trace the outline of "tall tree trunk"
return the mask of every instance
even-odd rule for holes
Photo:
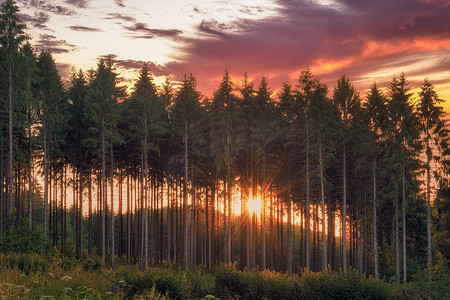
[[[188,238],[189,237],[188,222],[188,125],[185,121],[184,144],[184,183],[183,200],[184,234],[183,254],[184,262],[184,270],[187,271],[189,267]]]
[[[347,270],[347,251],[346,230],[347,206],[347,195],[346,162],[346,149],[345,144],[344,142],[343,149],[343,194],[342,215],[342,258],[343,272],[345,273]]]
[[[106,225],[107,203],[107,197],[106,174],[106,159],[105,138],[105,134],[102,130],[102,141],[101,145],[102,149],[102,172],[101,176],[102,184],[102,227],[101,225],[102,231],[102,264],[105,265],[106,251]],[[103,118],[102,120],[102,124],[104,124],[105,120]]]
[[[43,160],[44,168],[44,240],[45,244],[47,244],[47,240],[48,222],[48,179],[48,147],[47,136],[46,117],[44,113],[43,120],[44,142],[43,140],[44,148],[44,156]]]
[[[89,171],[88,188],[88,214],[88,251],[89,257],[91,257],[92,251],[92,204],[92,190],[91,175],[91,171]]]
[[[326,229],[325,231],[326,225],[325,203],[324,178],[323,171],[324,167],[323,162],[322,136],[320,132],[319,137],[319,163],[320,173],[321,195],[321,204],[322,228],[322,236],[323,250],[322,263],[322,267],[324,270],[327,266],[327,242]]]
[[[111,143],[110,150],[110,186],[111,208],[110,206],[111,212],[111,267],[114,268],[115,266],[115,239],[114,218],[114,166],[113,147]]]
[[[395,215],[394,219],[395,231],[395,258],[396,270],[397,282],[400,282],[400,253],[399,232],[399,219],[398,198],[398,189],[396,186],[395,197]]]
[[[306,192],[305,215],[305,266],[307,271],[310,271],[310,215],[310,185],[309,162],[309,129],[307,125],[306,130]]]
[[[403,257],[402,262],[403,260],[403,282],[407,283],[407,279],[406,256],[406,204],[407,206],[406,199],[406,186],[405,161],[403,157],[402,164],[402,230],[403,228],[402,232],[403,248],[402,246]]]
[[[33,181],[32,180],[32,144],[31,140],[32,136],[31,125],[31,121],[30,112],[29,114],[29,125],[28,129],[29,141],[29,148],[28,169],[29,167],[28,174],[28,209],[29,225],[29,229],[32,230],[33,219],[32,200]]]
[[[377,232],[377,179],[376,175],[377,167],[377,162],[376,155],[374,155],[373,162],[373,255],[374,271],[375,277],[377,280],[379,275],[378,266],[378,253]]]
[[[10,64],[9,69],[9,163],[8,168],[9,190],[9,194],[7,210],[8,221],[11,221],[12,217],[12,213],[13,197],[14,193],[13,188],[13,118],[12,95],[12,67]],[[44,238],[46,243],[47,232],[46,229],[47,229],[46,225],[47,225],[44,221]],[[46,162],[45,151],[44,151],[44,166]],[[45,118],[44,121],[44,133],[46,129],[45,126]],[[44,141],[45,143],[45,136]]]
[[[432,243],[431,220],[431,190],[430,192],[431,182],[430,170],[431,158],[432,151],[429,142],[430,136],[427,127],[426,129],[426,148],[427,154],[426,152],[427,159],[426,164],[427,188],[426,192],[427,202],[427,263],[429,267],[428,270],[428,278],[431,282],[431,271],[430,271],[432,264]]]

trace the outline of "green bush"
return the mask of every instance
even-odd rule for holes
[[[248,299],[250,298],[251,292],[249,286],[248,277],[244,275],[242,271],[236,270],[235,266],[228,266],[221,264],[215,268],[214,272],[215,278],[215,295],[221,299],[232,298],[238,296],[239,298]]]
[[[127,290],[127,296],[140,295],[152,290],[154,286],[157,291],[163,295],[168,295],[172,299],[179,299],[183,298],[183,276],[165,269],[154,268],[150,268],[143,272],[137,271],[131,273],[127,271],[124,275],[124,280],[128,283],[129,287]]]
[[[30,230],[27,225],[23,225],[19,227],[12,226],[7,230],[4,233],[0,238],[0,253],[28,253],[30,252],[43,254],[49,250],[49,247],[46,247],[44,241],[42,233],[36,230]]]
[[[341,272],[334,272],[327,270],[318,273],[310,272],[304,272],[299,278],[296,285],[296,294],[298,299],[369,299],[378,300],[387,299],[389,296],[389,291],[386,283],[380,280],[376,280],[359,273],[353,270],[350,270],[345,274]]]

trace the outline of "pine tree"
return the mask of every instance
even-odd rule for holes
[[[191,264],[191,253],[189,245],[189,217],[188,213],[189,175],[189,164],[193,165],[196,162],[199,139],[198,133],[201,126],[200,120],[205,119],[202,117],[203,111],[199,101],[201,96],[197,89],[197,82],[191,73],[190,77],[185,75],[180,88],[176,94],[170,115],[171,127],[174,133],[174,138],[182,141],[184,146],[180,149],[183,154],[183,167],[184,173],[183,177],[184,181],[183,188],[183,219],[184,223],[183,234],[183,250],[182,252],[184,269],[187,270]]]
[[[378,253],[377,226],[377,175],[379,150],[379,140],[381,136],[383,128],[387,120],[387,114],[386,107],[387,105],[385,97],[381,93],[381,92],[375,82],[371,87],[371,88],[367,96],[367,101],[364,106],[365,112],[366,113],[373,138],[373,144],[372,148],[373,152],[373,166],[372,170],[373,184],[373,189],[372,193],[373,201],[372,219],[373,225],[372,224],[373,232],[373,252],[374,274],[377,279],[379,275]]]
[[[447,128],[445,118],[447,115],[440,104],[444,103],[444,100],[440,99],[429,80],[425,79],[421,87],[420,98],[417,105],[418,115],[420,122],[420,130],[423,137],[424,147],[426,158],[425,166],[426,174],[426,191],[427,213],[427,262],[430,267],[432,264],[432,240],[431,207],[431,165],[432,161],[440,161],[448,153],[449,149],[448,143],[449,141],[449,132]]]
[[[106,59],[101,59],[98,63],[94,78],[90,84],[87,96],[86,117],[93,125],[88,130],[90,136],[85,139],[85,142],[98,149],[95,154],[101,159],[101,180],[102,226],[102,263],[105,264],[106,250],[106,224],[107,202],[107,186],[106,161],[107,149],[110,148],[121,139],[116,129],[119,115],[117,107],[118,99],[124,96],[124,89],[118,86],[119,78],[115,72],[114,65],[111,56]],[[111,248],[112,263],[114,262],[115,248]],[[112,229],[111,243],[114,247],[114,232]],[[114,226],[113,217],[111,221],[111,226]],[[114,173],[110,173],[111,181]],[[111,169],[113,161],[111,156]],[[113,207],[111,207],[111,212],[113,215]]]
[[[62,156],[62,146],[65,140],[66,120],[64,119],[66,107],[66,103],[63,96],[63,87],[52,56],[49,52],[43,51],[39,56],[37,63],[37,75],[39,79],[36,84],[37,97],[40,103],[41,135],[43,147],[44,191],[44,238],[47,239],[47,232],[49,228],[48,204],[48,199],[51,162],[56,162],[57,158]]]
[[[12,217],[13,195],[13,138],[13,117],[14,108],[13,95],[14,88],[13,75],[15,70],[17,62],[16,62],[19,51],[19,49],[27,38],[24,32],[25,27],[18,15],[19,10],[14,1],[12,0],[7,0],[2,3],[0,10],[0,41],[4,55],[6,64],[8,71],[8,92],[9,122],[8,126],[9,138],[9,152],[8,175],[8,181],[9,187],[8,189],[7,216],[10,221]]]
[[[349,135],[349,131],[351,127],[352,120],[356,112],[357,107],[359,103],[359,97],[355,89],[347,77],[343,76],[338,79],[337,85],[334,90],[333,99],[334,104],[340,114],[341,122],[341,132],[342,140],[341,144],[342,150],[342,221],[342,263],[343,271],[346,272],[347,268],[347,188],[348,184],[347,177],[347,140]]]

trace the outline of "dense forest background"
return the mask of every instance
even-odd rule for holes
[[[255,84],[246,73],[240,83],[232,82],[227,70],[211,99],[201,94],[191,73],[178,82],[167,81],[160,87],[155,86],[150,69],[144,64],[132,88],[123,86],[111,55],[100,59],[96,70],[73,72],[68,85],[63,84],[52,56],[48,51],[37,52],[31,47],[13,1],[3,1],[0,16],[0,251],[44,251],[56,247],[60,253],[80,257],[100,256],[102,263],[114,267],[116,258],[121,257],[143,269],[161,263],[181,265],[185,270],[200,265],[211,267],[221,262],[234,263],[241,269],[269,269],[293,274],[305,270],[318,271],[328,268],[345,272],[350,268],[379,277],[407,281],[410,275],[443,257],[450,260],[450,195],[448,162],[449,146],[447,115],[431,82],[425,79],[414,95],[404,74],[395,75],[385,90],[374,83],[366,95],[360,95],[347,76],[340,77],[331,89],[306,68],[294,83],[286,83],[274,94],[266,78]]]

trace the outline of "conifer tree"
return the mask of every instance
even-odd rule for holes
[[[419,121],[420,119],[420,130],[423,137],[424,147],[426,158],[425,166],[426,174],[426,191],[427,213],[427,262],[430,267],[432,264],[432,246],[431,201],[431,165],[432,161],[441,161],[449,152],[449,133],[445,118],[447,115],[444,111],[441,105],[444,101],[438,97],[438,95],[434,89],[434,87],[428,79],[425,79],[421,87],[420,96],[417,106]],[[446,165],[447,161],[443,161],[444,165]]]
[[[341,122],[341,132],[342,140],[341,144],[342,150],[342,207],[341,211],[342,215],[342,268],[345,273],[347,269],[347,191],[348,187],[347,174],[347,141],[351,127],[352,120],[356,112],[359,102],[359,97],[355,89],[347,76],[343,76],[338,79],[337,85],[334,90],[333,99],[334,104],[340,114]]]
[[[8,136],[9,144],[8,181],[7,217],[10,221],[12,216],[13,196],[13,146],[13,129],[14,95],[13,78],[17,62],[18,53],[21,46],[27,38],[24,32],[25,27],[18,15],[19,10],[14,1],[12,0],[7,0],[2,3],[0,10],[0,41],[5,60],[5,61],[1,63],[5,63],[8,70],[8,95],[9,121],[8,128],[9,138]]]

